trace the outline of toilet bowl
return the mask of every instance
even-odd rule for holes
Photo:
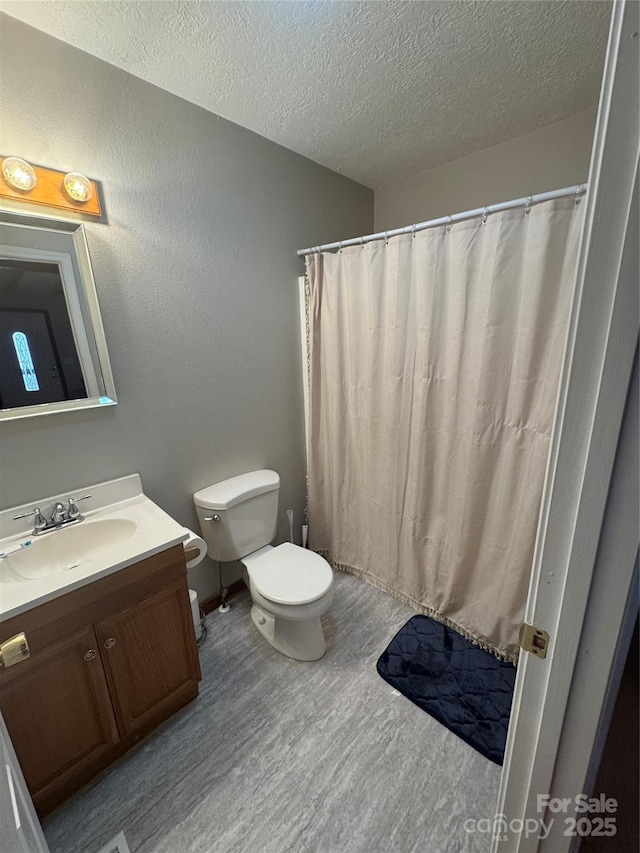
[[[245,581],[252,597],[251,619],[261,636],[281,653],[296,660],[313,661],[321,658],[327,650],[320,619],[330,606],[333,595],[333,573],[327,562],[317,554],[288,542],[274,547],[269,544],[275,536],[280,479],[275,471],[261,470],[237,476],[195,492],[194,499],[203,537],[212,558],[221,561],[240,560],[244,566]]]
[[[325,654],[326,644],[321,625],[320,617],[329,609],[333,596],[333,573],[327,562],[317,554],[290,543],[286,543],[275,547],[267,546],[241,560],[247,573],[248,584],[252,600],[251,618],[257,629],[268,642],[281,653],[298,660],[311,661],[320,659]]]

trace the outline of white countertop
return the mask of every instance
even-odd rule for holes
[[[143,494],[139,475],[134,475],[76,490],[72,494],[77,495],[91,492],[92,499],[79,505],[86,519],[74,525],[33,538],[30,527],[6,537],[13,516],[39,505],[46,518],[50,506],[60,497],[44,499],[0,512],[0,534],[6,534],[0,541],[0,552],[8,553],[25,541],[32,540],[30,556],[38,554],[38,545],[50,537],[63,537],[67,529],[79,530],[83,525],[89,533],[94,523],[109,519],[120,519],[136,523],[135,532],[123,541],[109,542],[84,553],[77,566],[31,580],[20,580],[11,568],[11,557],[0,558],[0,621],[4,621],[39,605],[113,573],[186,540],[189,532]],[[55,540],[51,539],[46,550],[55,549]],[[13,522],[14,529],[21,523]]]

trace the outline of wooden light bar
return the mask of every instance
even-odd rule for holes
[[[62,209],[66,211],[76,211],[83,214],[99,217],[101,213],[100,201],[97,184],[91,180],[92,196],[86,202],[78,202],[69,197],[64,188],[64,178],[68,173],[31,165],[37,179],[35,186],[29,190],[20,190],[13,187],[6,179],[2,173],[2,164],[5,158],[0,156],[0,198],[5,198],[14,201],[21,201],[26,203]]]

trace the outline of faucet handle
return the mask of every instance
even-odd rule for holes
[[[13,520],[17,520],[21,519],[35,515],[40,514],[40,509],[37,507],[33,509],[33,510],[13,516]]]
[[[83,520],[81,514],[76,504],[81,501],[86,500],[92,497],[92,494],[88,494],[76,498],[72,497],[68,497],[68,502],[67,515],[69,519],[74,519]]]
[[[34,531],[38,531],[44,529],[47,524],[46,520],[42,514],[39,507],[35,507],[33,510],[13,516],[13,520],[17,520],[28,517],[34,516]]]

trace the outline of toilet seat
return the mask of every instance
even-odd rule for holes
[[[325,595],[332,586],[333,573],[328,563],[318,554],[290,543],[285,543],[267,551],[255,559],[246,562],[251,582],[262,596],[266,599],[279,604],[292,605],[300,605],[313,602]]]

